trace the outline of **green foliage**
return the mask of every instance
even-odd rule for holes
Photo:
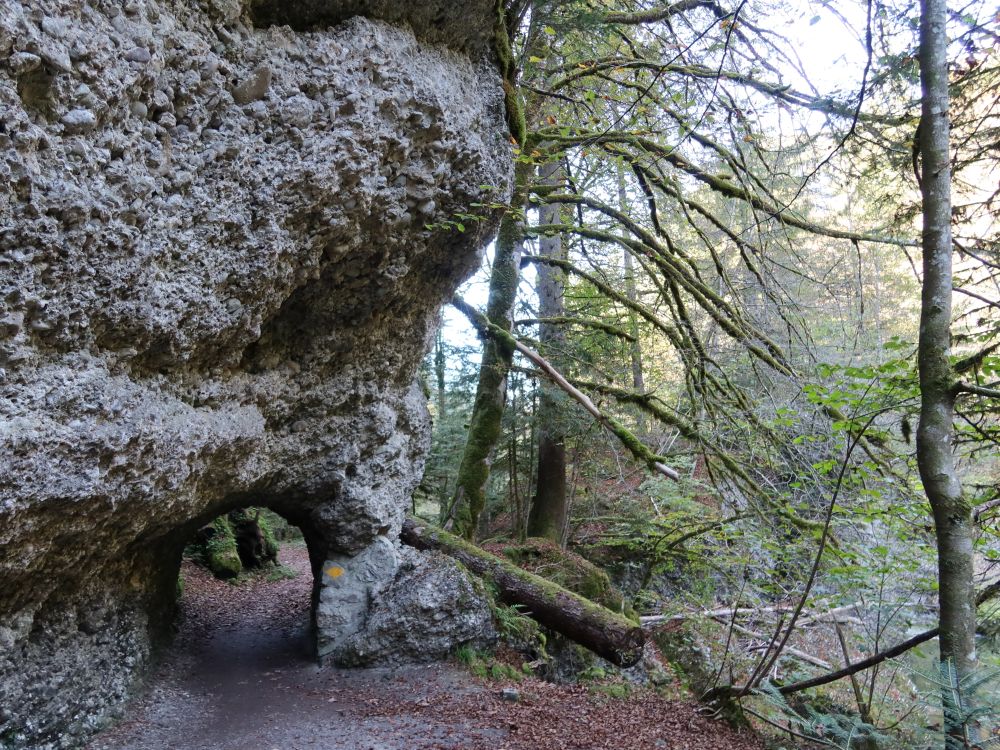
[[[473,202],[469,204],[472,208],[477,209],[476,213],[464,212],[455,212],[451,218],[445,219],[435,223],[425,223],[423,227],[429,231],[445,230],[449,231],[453,230],[463,234],[467,230],[467,225],[479,223],[496,217],[498,213],[519,213],[520,209],[515,209],[506,203],[494,201],[486,202]],[[495,187],[480,184],[479,188],[485,192],[496,191]]]
[[[537,638],[540,634],[538,625],[535,621],[523,614],[517,606],[508,606],[500,604],[495,604],[493,611],[498,630],[504,639],[514,642],[528,642]]]
[[[764,683],[758,691],[775,715],[774,720],[787,722],[800,733],[824,745],[842,750],[856,750],[863,747],[878,747],[891,739],[857,716],[843,711],[831,704],[824,706],[818,701],[810,703],[797,701],[794,708],[772,683]]]
[[[600,681],[606,679],[608,675],[607,671],[602,666],[594,664],[588,667],[578,674],[578,678],[582,681]]]
[[[455,656],[458,661],[467,667],[472,674],[482,679],[490,679],[498,681],[521,681],[524,677],[524,673],[516,667],[499,660],[487,653],[479,651],[469,645],[463,645],[456,650]]]
[[[476,649],[468,645],[462,645],[456,650],[455,655],[456,659],[461,663],[467,666],[471,666],[476,661],[480,658],[479,653]]]
[[[577,679],[580,683],[586,684],[589,693],[604,696],[619,700],[626,699],[632,695],[633,687],[629,684],[618,674],[611,672],[599,663],[590,663],[576,674]]]
[[[606,683],[590,685],[588,689],[592,693],[604,695],[611,698],[621,700],[627,699],[631,695],[632,691],[630,687],[627,683],[617,682]]]
[[[983,750],[1000,747],[1000,706],[997,686],[1000,682],[1000,669],[994,667],[982,668],[960,678],[951,660],[939,661],[937,673],[917,673],[931,688],[922,694],[927,704],[940,710],[946,727],[956,727],[961,729],[971,746],[974,735],[984,739],[974,746]]]

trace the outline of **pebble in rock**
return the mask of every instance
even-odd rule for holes
[[[75,132],[80,133],[90,131],[96,126],[97,120],[96,115],[88,109],[74,109],[65,114],[61,119],[62,123],[69,132]]]
[[[148,63],[151,59],[151,54],[148,49],[141,47],[135,47],[127,52],[124,57],[127,61],[138,63]]]
[[[240,105],[245,105],[265,98],[272,79],[272,71],[266,66],[259,66],[250,77],[234,87],[232,94],[235,102]]]

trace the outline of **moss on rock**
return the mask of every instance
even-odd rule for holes
[[[231,511],[228,515],[228,520],[234,536],[239,557],[243,567],[249,569],[258,568],[277,562],[278,545],[267,521],[262,515],[259,509],[247,508]]]
[[[236,577],[242,570],[242,565],[238,551],[235,536],[227,518],[223,516],[215,519],[211,525],[211,534],[204,546],[204,562],[207,568],[218,578],[226,579]]]
[[[266,525],[271,536],[278,542],[282,542],[292,540],[301,540],[303,537],[301,530],[296,526],[291,524],[283,517],[268,508],[260,508],[260,520]]]

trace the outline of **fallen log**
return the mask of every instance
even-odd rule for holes
[[[641,616],[640,621],[643,626],[650,626],[670,622],[683,621],[696,616],[709,618],[727,623],[734,617],[758,617],[765,614],[782,614],[794,611],[792,606],[780,606],[776,607],[755,607],[724,608],[694,612],[686,612],[669,615],[657,615]],[[833,623],[848,624],[860,626],[864,623],[858,618],[845,614],[857,610],[857,603],[818,613],[805,611],[798,625],[804,628],[820,623]]]
[[[541,624],[565,636],[618,666],[626,667],[634,665],[640,660],[646,640],[644,630],[627,618],[487,552],[447,532],[414,519],[406,519],[399,537],[402,542],[417,549],[439,551],[456,559],[474,574],[487,580],[495,586],[501,600],[508,605],[520,605],[527,609],[525,613]]]

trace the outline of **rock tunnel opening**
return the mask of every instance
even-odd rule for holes
[[[138,729],[128,721],[101,732],[90,746],[108,750],[155,750],[165,747],[200,748],[247,747],[264,732],[297,713],[300,703],[337,682],[336,672],[316,670],[314,627],[311,615],[314,596],[313,569],[306,534],[293,522],[265,507],[244,505],[209,518],[192,521],[170,541],[170,549],[181,543],[183,552],[175,558],[161,557],[165,578],[174,570],[176,583],[172,616],[142,698],[122,709],[129,715],[150,715],[154,721]]]
[[[202,680],[223,679],[235,668],[230,662],[241,661],[252,676],[255,667],[280,668],[283,663],[292,664],[316,658],[314,604],[317,594],[315,580],[317,554],[302,527],[282,514],[263,505],[239,505],[206,521],[202,519],[185,527],[180,560],[164,559],[164,565],[176,564],[175,604],[169,643],[162,655],[168,671],[172,662],[184,659],[197,662],[195,672]]]
[[[283,542],[305,542],[301,530],[273,511],[261,506],[249,506],[232,510],[217,517],[197,530],[192,540],[185,548],[185,558],[207,568],[215,577],[223,580],[236,579],[242,574],[263,572],[279,566],[278,553]]]

